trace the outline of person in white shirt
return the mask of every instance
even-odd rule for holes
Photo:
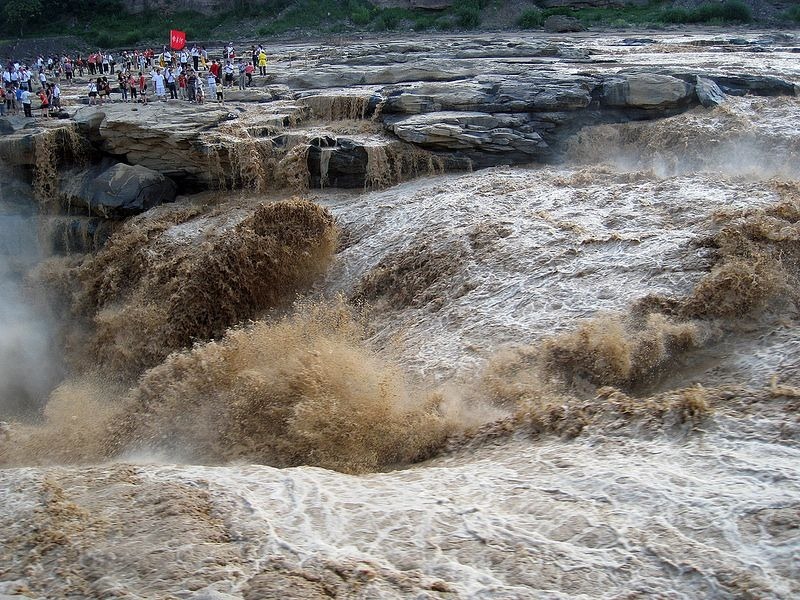
[[[57,108],[61,108],[60,101],[60,88],[57,83],[54,83],[51,92],[51,103],[52,107]]]
[[[161,72],[160,68],[154,72],[150,74],[154,85],[155,91],[155,95],[165,101],[166,101],[166,97],[165,80],[164,76]]]

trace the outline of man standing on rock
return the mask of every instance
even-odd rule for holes
[[[155,72],[151,73],[151,77],[154,85],[155,92],[155,96],[159,98],[165,102],[166,100],[165,80],[160,68],[157,68]]]
[[[239,90],[246,90],[246,65],[241,61],[238,67],[238,84]]]
[[[229,59],[224,67],[224,82],[226,87],[233,88],[233,78],[234,68]]]
[[[176,79],[173,71],[171,67],[166,69],[166,83],[170,93],[170,99],[177,99]]]
[[[191,56],[193,64],[194,71],[197,72],[199,71],[199,66],[200,52],[196,45],[193,45],[190,51]]]
[[[189,70],[187,78],[187,88],[188,100],[193,103],[196,102],[197,75],[193,70]]]
[[[32,105],[32,93],[26,89],[20,88],[21,94],[17,94],[22,103],[25,117],[33,117],[31,103]]]
[[[60,100],[61,92],[60,88],[58,83],[54,83],[51,88],[51,104],[54,109],[60,110],[61,106]]]

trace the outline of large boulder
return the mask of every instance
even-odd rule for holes
[[[160,204],[174,201],[176,193],[176,186],[170,179],[155,171],[139,165],[116,164],[98,173],[98,168],[92,168],[66,177],[61,189],[65,202],[88,209],[91,214],[108,219],[122,218],[143,212]]]
[[[603,102],[606,106],[625,108],[662,109],[688,105],[694,95],[694,85],[686,81],[671,76],[648,73],[640,73],[628,75],[618,79],[613,79],[603,84]]]
[[[530,127],[527,117],[522,115],[443,111],[412,116],[396,121],[393,126],[394,133],[402,140],[435,150],[462,151],[478,151],[482,153],[506,155],[526,155],[531,156],[541,154],[548,146],[538,133]]]

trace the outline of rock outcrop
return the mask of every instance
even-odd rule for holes
[[[586,27],[576,18],[563,15],[553,15],[544,20],[543,27],[546,32],[562,33],[586,31]]]
[[[176,193],[176,186],[172,181],[160,173],[140,165],[132,166],[120,163],[109,167],[91,168],[78,173],[67,173],[60,188],[60,192],[65,202],[73,206],[84,208],[93,215],[108,219],[118,219],[138,214],[161,204],[174,201]]]
[[[19,117],[0,119],[0,161],[23,172],[35,191],[59,195],[86,220],[59,225],[70,248],[79,240],[102,240],[105,229],[91,219],[117,219],[174,198],[176,187],[184,192],[245,187],[264,192],[279,187],[324,187],[369,188],[386,186],[418,175],[506,164],[559,161],[570,138],[584,126],[664,118],[698,106],[712,107],[724,101],[727,95],[798,95],[797,83],[779,77],[718,68],[694,69],[638,63],[625,54],[624,64],[593,58],[597,50],[558,38],[466,36],[446,41],[428,36],[415,41],[357,42],[312,51],[311,47],[288,48],[254,90],[226,90],[227,105],[211,103],[201,107],[183,102],[151,103],[146,106],[116,103],[76,108],[69,123],[44,123]],[[654,37],[621,39],[620,45],[641,47],[659,42]],[[55,169],[74,168],[72,179],[54,177]],[[726,51],[748,51],[748,44],[732,46],[723,38]],[[759,38],[762,45],[780,42]]]

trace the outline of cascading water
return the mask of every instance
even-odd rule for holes
[[[587,598],[651,597],[786,598],[798,595],[798,567],[800,344],[797,339],[800,215],[796,98],[744,98],[707,111],[697,109],[662,121],[587,127],[572,141],[566,165],[494,168],[445,176],[428,152],[402,162],[380,145],[369,158],[368,191],[309,190],[305,199],[264,204],[261,196],[212,194],[153,210],[125,223],[104,250],[75,266],[66,295],[88,330],[71,332],[70,352],[85,354],[90,333],[94,359],[77,364],[50,396],[39,423],[11,422],[0,431],[0,536],[8,566],[0,570],[0,593],[34,597],[172,597]],[[296,144],[292,165],[307,165],[307,146]],[[261,180],[234,167],[234,175],[258,190]],[[428,176],[386,189],[414,172]],[[289,310],[288,299],[300,289],[304,297]],[[240,159],[254,155],[245,142]]]

